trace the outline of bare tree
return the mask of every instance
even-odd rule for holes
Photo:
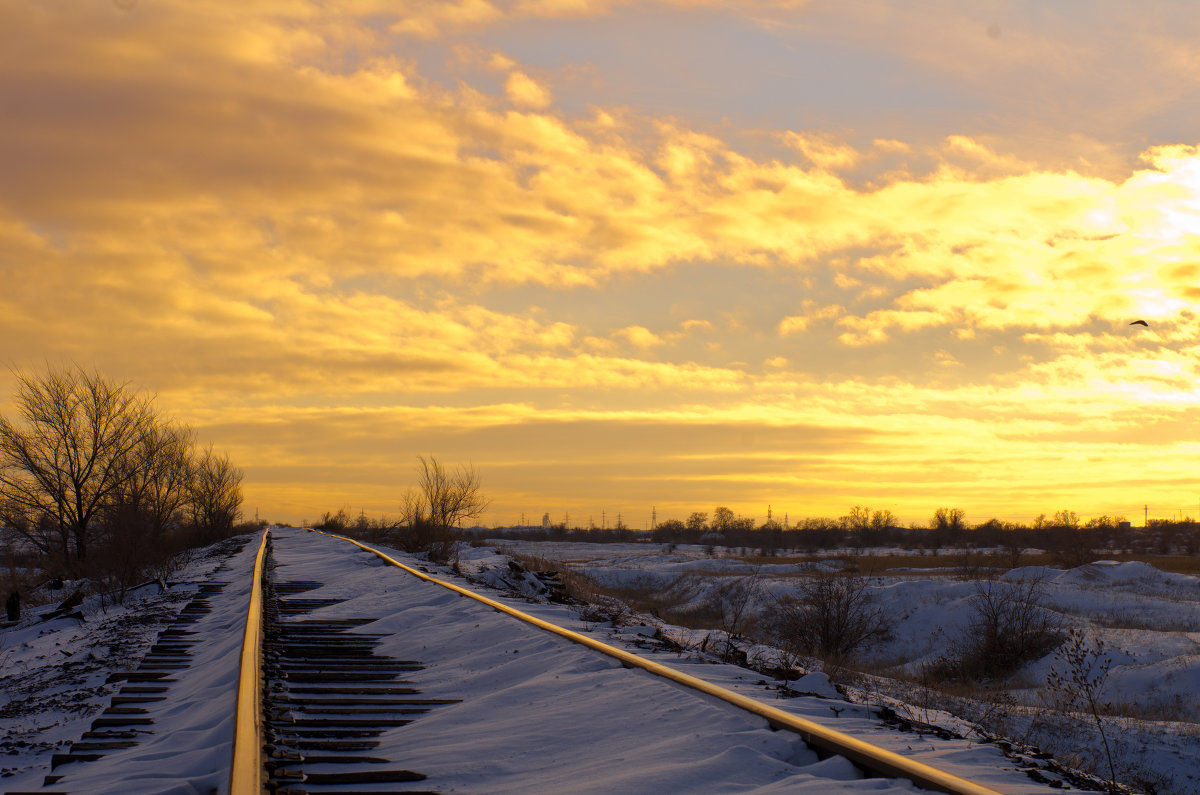
[[[431,455],[427,457],[418,455],[418,486],[415,494],[411,490],[403,496],[402,513],[411,525],[425,523],[438,528],[457,528],[465,520],[478,518],[491,502],[483,495],[480,478],[472,465],[460,465],[452,472]]]
[[[965,513],[962,509],[941,507],[936,510],[930,522],[930,528],[937,530],[946,530],[954,532],[962,531],[965,527]]]
[[[870,528],[871,524],[871,512],[869,508],[864,506],[853,506],[847,516],[841,518],[841,522],[847,530],[858,531],[864,531]]]
[[[873,511],[871,519],[871,530],[885,530],[894,527],[898,524],[897,516],[890,510],[885,509]]]
[[[433,561],[447,563],[457,555],[458,528],[464,521],[481,516],[489,502],[483,494],[480,479],[473,467],[460,465],[452,472],[431,455],[418,457],[418,487],[407,489],[401,498],[401,514],[399,526],[395,528],[397,546],[408,552],[427,552]]]
[[[711,525],[711,529],[716,532],[724,533],[732,529],[736,516],[732,510],[723,506],[714,507]]]
[[[1070,529],[1076,529],[1080,526],[1080,521],[1076,512],[1066,509],[1055,512],[1052,522],[1054,526]]]
[[[115,496],[111,510],[112,524],[127,528],[136,527],[152,538],[158,539],[170,523],[180,516],[190,497],[195,441],[193,432],[188,426],[160,422],[156,419],[144,425],[136,445],[124,461],[125,475]]]
[[[0,417],[0,496],[13,512],[23,514],[35,527],[51,526],[57,530],[53,549],[47,546],[48,537],[36,532],[24,536],[45,553],[60,557],[64,564],[86,558],[94,519],[123,483],[126,472],[122,462],[137,445],[150,416],[148,401],[124,385],[107,381],[99,375],[77,368],[60,372],[51,370],[37,377],[17,373],[16,403],[21,425]]]
[[[232,464],[227,454],[217,456],[211,444],[199,457],[192,468],[188,499],[192,522],[203,540],[212,540],[229,533],[239,517],[242,499],[241,484],[244,472]]]

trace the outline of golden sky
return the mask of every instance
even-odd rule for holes
[[[158,394],[159,408],[188,422],[245,468],[246,512],[293,522],[339,508],[395,514],[419,453],[475,465],[494,504],[483,521],[623,519],[633,526],[723,504],[746,516],[836,516],[863,504],[923,523],[938,506],[962,507],[973,522],[1074,510],[1083,516],[1195,513],[1200,432],[1200,150],[1200,12],[1192,3],[762,0],[263,0],[13,0],[0,4],[0,357],[0,410],[11,411],[12,370],[77,363]]]

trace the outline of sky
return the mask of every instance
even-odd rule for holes
[[[1138,519],[1197,513],[1200,445],[1200,149],[1200,12],[1192,3],[717,0],[265,0],[253,4],[172,0],[11,0],[0,8],[0,413],[10,414],[16,373],[78,365],[155,394],[159,410],[187,422],[244,469],[245,513],[290,523],[338,510],[395,515],[420,454],[475,468],[492,502],[483,524],[551,520],[638,527],[723,505],[754,519],[842,515],[861,504],[923,525],[939,506],[963,508],[969,521],[1024,520],[1063,509]]]

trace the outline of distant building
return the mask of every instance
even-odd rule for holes
[[[541,523],[542,529],[550,529],[551,525],[549,514],[548,512],[544,514]]]

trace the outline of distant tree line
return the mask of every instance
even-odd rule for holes
[[[1064,565],[1074,566],[1091,561],[1093,552],[1108,551],[1147,554],[1173,554],[1194,555],[1200,552],[1200,523],[1187,519],[1180,521],[1151,520],[1147,528],[1131,528],[1123,517],[1101,516],[1082,522],[1074,511],[1060,510],[1049,516],[1042,514],[1029,523],[1006,522],[994,518],[972,526],[960,508],[939,507],[927,523],[902,526],[891,511],[856,506],[839,518],[804,518],[786,526],[772,519],[759,524],[720,505],[711,512],[693,512],[685,519],[666,519],[648,531],[619,528],[606,529],[571,527],[558,523],[547,528],[471,529],[473,535],[489,537],[517,537],[535,540],[583,540],[602,543],[641,541],[741,547],[770,556],[783,549],[810,552],[833,549],[891,548],[921,550],[933,556],[946,549],[1000,548],[1008,552],[1016,566],[1022,549],[1037,548],[1049,552]]]
[[[150,396],[79,367],[30,375],[18,373],[14,417],[0,416],[0,524],[9,553],[55,576],[110,578],[126,585],[148,573],[155,563],[189,545],[208,543],[232,534],[240,515],[242,470],[210,446],[198,449],[193,429],[157,412]]]

